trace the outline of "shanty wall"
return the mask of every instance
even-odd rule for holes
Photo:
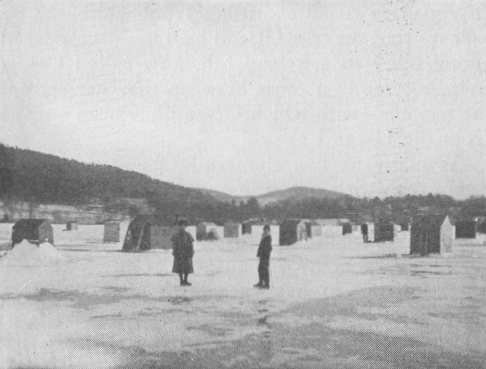
[[[322,227],[319,225],[311,225],[307,227],[308,236],[312,238],[313,237],[320,237],[322,234]]]
[[[324,238],[325,237],[342,236],[342,226],[340,225],[338,225],[333,226],[322,226],[321,229],[321,234]]]
[[[103,242],[119,242],[120,240],[120,224],[118,223],[108,223],[104,224],[104,235]]]
[[[5,250],[9,248],[10,240],[11,240],[12,230],[13,224],[9,223],[0,223],[0,250]]]
[[[441,240],[440,227],[436,226],[419,223],[413,223],[411,228],[410,239],[410,254],[420,254],[425,255],[431,253],[436,253],[440,252],[440,244]]]
[[[207,233],[210,233],[212,231],[216,233],[219,239],[222,239],[224,236],[224,227],[220,226],[214,226],[212,227],[207,227]]]
[[[244,234],[243,236],[253,244],[259,244],[261,237],[263,233],[263,229],[264,225],[252,225],[250,234]],[[280,237],[280,226],[278,225],[270,225],[270,231],[272,239],[272,244],[275,245],[279,245]]]
[[[171,237],[179,231],[179,227],[175,226],[150,226],[151,238],[151,249],[172,249],[173,245],[172,244]]]
[[[279,233],[280,238],[279,239],[279,245],[291,245],[297,242],[307,240],[307,228],[305,223],[301,222],[297,224],[283,224],[280,226]]]
[[[397,224],[394,224],[394,238],[396,239],[398,234],[400,233],[402,229],[401,225]]]
[[[342,234],[344,235],[351,234],[353,233],[353,229],[351,224],[347,223],[342,225]]]
[[[482,223],[478,223],[477,228],[477,232],[482,234],[486,234],[486,222],[480,222]]]
[[[272,241],[273,245],[279,245],[280,235],[280,226],[278,225],[271,225],[270,227],[271,231]]]
[[[375,240],[375,227],[374,223],[367,223],[368,225],[368,241],[370,242],[374,242]]]
[[[440,226],[438,225],[423,223],[413,223],[411,227],[410,238],[410,250],[411,254],[419,254],[442,253],[448,253],[453,251],[453,237],[452,226],[447,217]]]
[[[194,224],[194,226],[187,226],[186,228],[186,232],[188,232],[192,236],[194,240],[196,240],[197,232],[197,228]]]
[[[473,221],[469,222],[458,222],[456,223],[455,234],[455,238],[476,238],[476,223]]]
[[[374,240],[377,241],[394,241],[395,232],[393,224],[385,223],[379,223],[375,225],[374,230]]]
[[[46,242],[54,244],[54,237],[53,228],[47,220],[42,223],[38,224],[38,226],[30,228],[18,227],[15,231],[12,224],[10,227],[12,234],[11,236],[13,240],[17,237],[25,239],[31,241],[35,240],[39,244]],[[15,233],[16,237],[13,237]]]
[[[51,225],[47,222],[43,222],[39,227],[38,230],[38,236],[39,244],[46,242],[48,242],[53,245],[54,243],[53,229]]]
[[[241,224],[235,223],[229,223],[224,225],[224,238],[238,238],[241,236],[242,232],[242,228]]]
[[[202,234],[206,234],[208,232],[207,228],[205,224],[199,223],[201,224],[197,224],[196,229],[197,229],[197,233]]]
[[[69,231],[74,231],[78,230],[78,223],[76,222],[68,222],[66,225],[66,230]]]
[[[440,231],[440,253],[449,253],[453,251],[453,243],[452,230],[452,226],[450,222],[446,220],[441,226]]]

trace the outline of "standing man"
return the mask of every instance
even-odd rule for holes
[[[194,254],[193,241],[194,243],[193,237],[189,233],[185,231],[188,223],[185,219],[179,220],[179,231],[172,237],[174,262],[172,272],[179,274],[181,286],[191,286],[192,284],[188,282],[188,274],[194,273],[192,259]]]
[[[368,225],[365,223],[364,222],[361,226],[361,231],[363,238],[364,243],[367,243],[368,241]]]
[[[258,267],[259,281],[254,287],[262,289],[270,289],[270,279],[269,268],[270,256],[272,249],[272,239],[270,233],[270,225],[265,225],[263,229],[263,234],[259,246],[258,250],[257,255],[260,259],[259,265]]]

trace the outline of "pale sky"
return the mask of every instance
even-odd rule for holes
[[[2,143],[84,161],[113,165],[184,186],[208,188],[236,195],[257,194],[293,186],[307,186],[340,191],[358,196],[378,196],[441,193],[463,198],[473,195],[486,195],[486,4],[482,1],[291,1],[273,2],[251,1],[6,1],[0,1],[0,139]]]

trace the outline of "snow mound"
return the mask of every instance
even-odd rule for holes
[[[65,258],[56,250],[52,244],[48,243],[43,243],[39,246],[32,244],[25,240],[19,244],[15,245],[15,247],[7,252],[0,260],[1,264],[5,265],[26,266],[43,265],[50,264],[65,260]]]

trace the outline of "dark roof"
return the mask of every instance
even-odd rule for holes
[[[285,219],[281,224],[281,226],[295,226],[301,222],[303,222],[303,220],[299,219]]]
[[[248,225],[264,225],[268,223],[263,222],[260,220],[248,220],[246,221],[245,221],[241,224]]]
[[[444,221],[447,216],[447,215],[440,214],[442,215],[436,214],[432,214],[428,215],[424,215],[414,216],[412,220],[412,223],[419,223],[433,225],[438,226],[440,227]]]
[[[39,227],[42,223],[47,222],[47,219],[21,219],[15,223],[13,227],[13,229],[20,229],[18,228],[30,229]]]
[[[315,226],[320,226],[320,224],[314,221],[308,221],[304,223],[308,224],[306,225]]]
[[[473,223],[476,224],[476,221],[472,220],[461,220],[463,221],[458,221],[457,220],[456,225],[460,223],[465,224],[469,224]]]
[[[139,215],[134,218],[133,222],[137,222],[147,223],[150,225],[162,226],[166,226],[173,225],[168,222],[163,220],[162,218],[155,215]]]

